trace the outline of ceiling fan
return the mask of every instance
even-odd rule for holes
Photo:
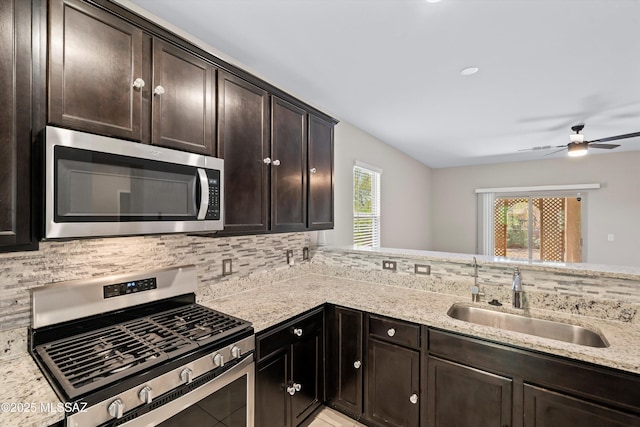
[[[576,157],[586,155],[589,148],[608,149],[613,149],[619,147],[619,144],[608,144],[604,143],[607,142],[636,137],[640,136],[640,132],[637,132],[602,138],[590,141],[585,141],[584,136],[580,133],[586,125],[582,124],[571,126],[571,130],[576,132],[570,135],[570,141],[567,145],[551,146],[541,146],[528,149],[518,150],[521,151],[533,151],[544,150],[554,148],[562,148],[546,155],[551,155],[561,151],[567,150],[569,156]]]

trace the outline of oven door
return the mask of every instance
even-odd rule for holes
[[[222,191],[223,163],[221,159],[59,128],[47,127],[45,147],[45,210],[45,235],[46,239],[57,238],[190,232],[222,229]]]
[[[214,427],[254,427],[254,365],[253,357],[247,357],[235,366],[209,382],[196,389],[149,412],[121,425],[127,427],[150,426],[167,427],[201,426]]]

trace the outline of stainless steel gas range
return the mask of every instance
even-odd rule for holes
[[[49,285],[32,290],[32,325],[30,329],[30,352],[66,407],[71,409],[65,420],[67,426],[172,426],[253,427],[254,375],[254,332],[250,323],[194,303],[197,279],[195,266],[181,266],[132,274],[124,274]]]

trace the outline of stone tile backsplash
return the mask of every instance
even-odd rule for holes
[[[524,308],[544,309],[626,322],[640,322],[640,277],[636,280],[615,275],[593,274],[586,272],[560,272],[555,269],[538,266],[528,269],[526,265],[520,265],[524,290]],[[322,247],[312,251],[311,272],[357,280],[460,296],[471,301],[470,289],[474,282],[474,269],[471,258],[467,263],[457,260],[444,260],[413,256],[393,256],[386,254]],[[484,295],[480,301],[485,302],[496,299],[503,304],[511,304],[511,286],[513,266],[491,264],[485,265],[479,264],[477,283]],[[428,264],[431,268],[431,275],[417,275],[414,271],[415,264]],[[382,270],[382,260],[396,261],[396,272]]]
[[[0,330],[29,326],[30,319],[30,302],[29,289],[51,283],[128,272],[142,271],[176,265],[193,264],[197,266],[200,290],[207,295],[214,296],[228,294],[231,290],[263,283],[263,279],[247,281],[242,279],[263,271],[276,270],[274,278],[287,278],[299,270],[287,268],[286,259],[286,249],[294,250],[295,263],[302,262],[302,248],[310,244],[309,233],[277,234],[214,238],[182,235],[170,235],[76,240],[64,242],[42,242],[38,252],[20,252],[0,254]],[[233,263],[232,275],[222,277],[222,259],[231,258]],[[279,267],[285,267],[278,275]]]

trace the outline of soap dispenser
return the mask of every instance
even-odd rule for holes
[[[516,267],[513,274],[512,288],[513,296],[513,308],[522,308],[522,295],[523,291],[521,277],[520,272],[518,267]]]

